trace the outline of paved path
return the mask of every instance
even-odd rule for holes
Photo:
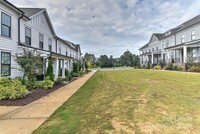
[[[38,100],[25,106],[17,107],[10,107],[0,106],[0,134],[29,134],[33,132],[36,129],[45,121],[46,121],[49,116],[59,107],[67,100],[85,83],[95,72],[96,71],[92,71],[84,76],[72,82],[58,90],[54,92],[49,95]]]

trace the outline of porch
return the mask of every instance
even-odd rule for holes
[[[167,48],[169,56],[169,60],[168,58],[169,63],[184,63],[184,64],[189,62],[193,62],[196,63],[200,62],[200,44],[199,44],[200,42],[189,42],[187,43],[186,43],[174,46]],[[171,54],[174,53],[173,55]]]

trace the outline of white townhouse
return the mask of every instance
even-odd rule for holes
[[[157,33],[152,34],[150,41],[139,49],[140,53],[140,61],[142,66],[146,66],[148,63],[153,64],[158,64],[162,62],[167,63],[172,63],[180,65],[184,67],[186,62],[187,63],[190,59],[197,63],[200,62],[200,15],[197,16],[189,20],[174,28],[169,30],[164,33]]]
[[[0,0],[0,20],[1,24],[0,31],[0,63],[1,61],[0,68],[0,76],[8,76],[13,78],[19,76],[23,76],[23,72],[19,65],[14,61],[14,57],[11,55],[22,52],[23,48],[26,48],[32,50],[34,49],[41,53],[41,59],[44,63],[44,72],[48,65],[48,59],[51,58],[53,59],[54,69],[54,73],[56,78],[60,76],[65,77],[65,69],[72,70],[72,63],[77,60],[81,60],[81,56],[80,45],[76,45],[59,37],[57,37],[50,19],[48,14],[45,8],[19,8],[15,6],[11,3],[6,0]]]

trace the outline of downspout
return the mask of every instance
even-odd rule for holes
[[[24,16],[24,12],[18,19],[18,46],[20,43],[20,21]]]
[[[174,32],[175,40],[175,47],[176,45],[176,34]],[[175,59],[177,63],[176,53],[176,49],[175,51]]]
[[[58,38],[56,38],[56,54],[57,52],[57,44]]]

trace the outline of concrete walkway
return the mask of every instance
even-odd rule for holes
[[[30,134],[36,129],[44,122],[46,121],[49,116],[67,100],[88,80],[96,71],[93,71],[74,81],[54,92],[49,95],[38,100],[25,106],[14,107],[10,107],[0,106],[0,134]]]

